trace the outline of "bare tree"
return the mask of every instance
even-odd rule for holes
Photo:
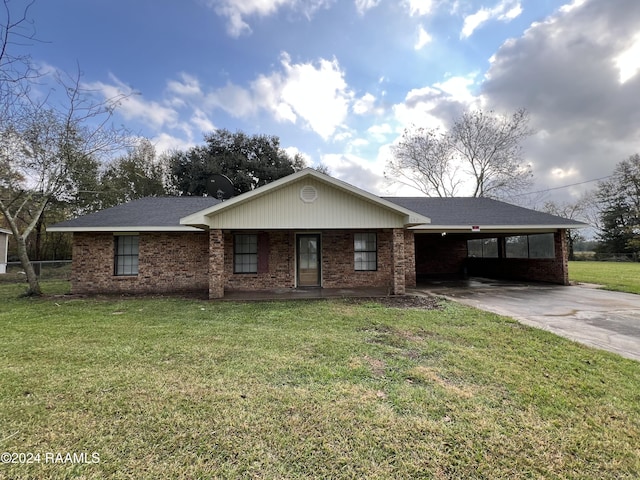
[[[37,78],[38,72],[34,67],[29,55],[22,50],[24,46],[35,40],[35,30],[28,16],[31,7],[35,1],[27,1],[17,2],[9,0],[2,0],[0,7],[0,116],[6,116],[8,108],[19,98],[27,93],[29,82],[25,81]]]
[[[525,109],[519,109],[511,116],[497,115],[493,112],[485,113],[480,110],[464,113],[460,119],[455,122],[451,132],[452,147],[468,169],[467,173],[471,175],[475,184],[472,196],[477,197],[498,197],[515,193],[520,193],[531,185],[532,178],[531,167],[522,163],[522,151],[521,142],[532,133],[528,126],[528,115]]]
[[[551,201],[545,202],[543,209],[547,213],[569,219],[581,221],[589,223],[590,213],[592,206],[592,194],[587,193],[572,202],[563,202],[559,203]],[[575,256],[574,247],[575,243],[585,239],[578,229],[569,229],[567,231],[568,249],[569,251],[568,260],[575,260]]]
[[[12,109],[12,115],[0,124],[0,188],[0,211],[4,216],[16,240],[18,257],[26,274],[29,286],[26,294],[38,296],[41,292],[38,279],[28,257],[26,241],[29,235],[37,225],[49,203],[54,200],[70,201],[77,195],[78,179],[88,170],[95,169],[97,158],[114,153],[125,146],[128,138],[126,131],[112,127],[109,122],[115,107],[123,97],[119,96],[103,101],[94,101],[90,94],[81,88],[80,74],[62,83],[66,97],[65,106],[56,108],[43,104],[35,104],[25,97]],[[22,225],[19,219],[27,208],[31,211],[28,222]]]
[[[414,132],[405,131],[401,141],[394,149],[394,158],[389,164],[389,173],[387,177],[394,181],[415,187],[427,195],[454,196],[463,183],[471,183],[471,195],[475,197],[505,197],[522,191],[531,185],[532,179],[531,166],[523,163],[522,141],[533,132],[528,127],[528,114],[523,108],[510,116],[498,115],[493,112],[473,111],[462,114],[449,131],[441,134],[437,130],[421,129]]]
[[[457,168],[453,165],[452,147],[448,137],[435,129],[418,128],[413,130],[405,130],[399,143],[393,147],[393,158],[387,165],[389,171],[384,174],[394,181],[417,189],[429,196],[447,197],[456,195],[460,180],[457,176]]]

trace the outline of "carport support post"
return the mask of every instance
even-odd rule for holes
[[[567,232],[564,228],[556,231],[554,235],[555,244],[556,262],[561,267],[561,283],[564,285],[569,285],[568,264],[568,253]]]
[[[415,235],[413,231],[409,230],[404,230],[405,244],[405,287],[408,288],[416,287],[416,267],[415,244]]]
[[[222,298],[224,295],[224,238],[222,230],[215,229],[211,229],[209,233],[209,298],[212,299]]]
[[[405,238],[404,229],[393,229],[392,234],[393,239],[392,244],[392,275],[393,279],[392,290],[393,295],[405,295],[405,266],[406,262],[405,251]]]

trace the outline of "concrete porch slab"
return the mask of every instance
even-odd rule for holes
[[[385,297],[390,295],[390,287],[365,287],[363,288],[299,288],[293,289],[283,288],[260,291],[226,291],[223,298],[216,300],[225,301],[269,301],[317,299],[344,298],[369,297]]]

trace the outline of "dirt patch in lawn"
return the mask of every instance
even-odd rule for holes
[[[400,308],[421,309],[432,310],[441,308],[440,302],[436,298],[414,295],[401,295],[397,296],[377,297],[361,297],[348,299],[349,303],[357,304],[372,303],[377,303],[389,308]]]

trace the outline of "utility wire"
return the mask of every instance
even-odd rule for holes
[[[514,195],[512,196],[521,196],[530,195],[548,192],[550,191],[562,189],[585,184],[603,180],[607,179],[612,177],[613,175],[603,177],[599,178],[585,181],[566,185],[557,187],[550,188],[532,192],[528,192]]]

